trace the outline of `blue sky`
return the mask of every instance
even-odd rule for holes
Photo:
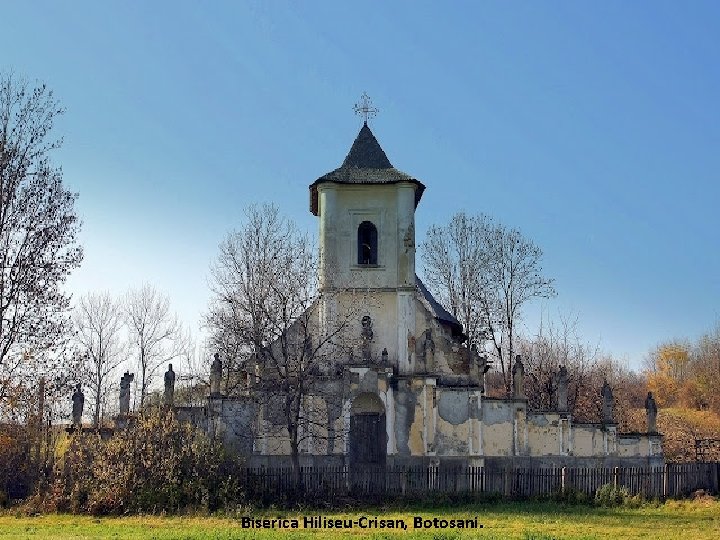
[[[195,334],[208,300],[208,268],[224,235],[239,224],[247,203],[273,201],[303,228],[314,232],[318,224],[308,209],[308,184],[341,163],[361,125],[351,107],[366,90],[381,113],[370,125],[394,166],[422,180],[428,188],[417,211],[418,241],[431,223],[445,223],[455,211],[485,212],[518,229],[543,248],[546,273],[555,278],[559,296],[527,312],[527,331],[535,331],[538,311],[578,316],[581,336],[636,367],[653,344],[674,337],[696,337],[720,320],[720,250],[718,245],[720,190],[720,4],[713,2],[252,2],[123,2],[6,2],[2,8],[0,68],[47,82],[68,110],[57,126],[66,143],[54,158],[63,167],[67,184],[80,193],[78,208],[84,222],[85,262],[68,284],[75,294],[106,289],[116,294],[149,281],[170,294],[175,309]]]

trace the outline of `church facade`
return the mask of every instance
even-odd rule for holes
[[[483,390],[485,359],[464,344],[463,328],[456,318],[438,303],[416,274],[415,213],[426,187],[421,181],[394,168],[365,122],[342,165],[310,184],[310,210],[319,220],[319,273],[320,301],[311,308],[319,326],[330,324],[341,312],[354,308],[356,344],[349,358],[343,358],[341,371],[326,381],[325,409],[323,437],[305,437],[301,446],[302,461],[307,464],[354,464],[393,465],[456,462],[469,465],[562,466],[662,465],[661,436],[655,432],[652,410],[648,409],[648,433],[620,434],[612,416],[612,393],[609,387],[603,390],[606,413],[602,424],[576,424],[568,408],[560,371],[557,410],[531,411],[523,394],[522,364],[518,363],[514,396],[502,399],[486,397]],[[266,432],[262,426],[269,412],[253,398],[251,387],[245,396],[223,397],[216,389],[210,396],[206,415],[211,429],[255,465],[282,462],[291,452],[282,434]]]

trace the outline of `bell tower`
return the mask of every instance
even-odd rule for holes
[[[371,318],[373,330],[372,357],[380,359],[383,349],[387,349],[388,362],[396,367],[400,373],[409,373],[415,333],[415,295],[417,289],[415,271],[415,210],[425,188],[421,182],[393,167],[368,125],[366,119],[347,156],[340,167],[318,178],[310,187],[310,210],[319,219],[320,271],[319,281],[321,292],[332,292],[337,297],[351,303],[360,291],[369,299],[363,315]],[[325,313],[328,318],[340,307],[336,306]]]

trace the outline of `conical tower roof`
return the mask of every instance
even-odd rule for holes
[[[364,123],[349,152],[342,164],[340,168],[354,168],[387,169],[393,169],[392,165],[372,132],[366,123]]]
[[[318,206],[317,185],[327,182],[341,184],[393,184],[401,182],[410,182],[416,184],[415,207],[419,203],[425,188],[424,184],[411,176],[394,168],[368,125],[364,123],[354,142],[348,154],[340,167],[322,176],[309,186],[310,190],[310,210],[314,215],[318,216]]]

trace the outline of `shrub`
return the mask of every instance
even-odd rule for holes
[[[112,514],[142,511],[176,511],[188,507],[204,507],[212,510],[238,496],[237,483],[232,481],[234,464],[218,442],[210,440],[203,431],[187,423],[180,423],[171,411],[154,410],[139,417],[126,428],[105,439],[98,433],[86,432],[74,434],[62,466],[58,472],[58,480],[44,499],[45,509],[98,514]]]
[[[551,500],[562,503],[582,505],[590,503],[590,497],[584,492],[573,487],[565,489],[564,491],[561,490],[556,492],[550,496]]]
[[[26,497],[34,481],[33,469],[30,460],[30,444],[29,435],[25,426],[18,424],[0,424],[0,507],[8,505],[12,500]]]
[[[628,490],[625,486],[616,486],[613,484],[605,484],[596,490],[595,501],[597,505],[610,508],[613,507],[626,506],[632,508],[637,508],[642,505],[643,500],[641,495],[631,496]]]

